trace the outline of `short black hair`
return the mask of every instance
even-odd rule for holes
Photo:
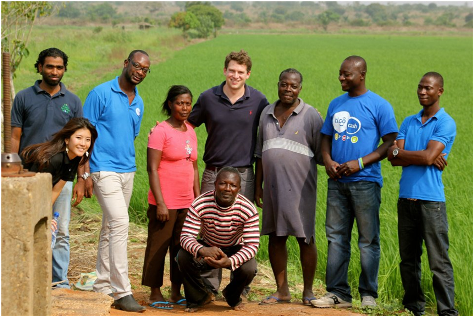
[[[220,174],[227,172],[230,173],[235,174],[237,175],[239,179],[239,184],[241,181],[241,179],[239,171],[235,168],[230,166],[226,166],[219,170],[216,176],[216,180],[218,179]]]
[[[127,59],[129,60],[133,58],[136,53],[141,53],[147,56],[149,56],[148,53],[144,52],[146,51],[140,50],[134,50],[131,52],[130,53]]]
[[[286,73],[293,73],[299,75],[300,79],[300,86],[301,86],[303,81],[303,77],[301,73],[297,70],[293,68],[289,68],[284,70],[280,73],[279,77],[279,81],[280,81],[283,74]]]
[[[430,77],[435,78],[438,82],[441,88],[444,88],[444,80],[442,75],[437,72],[432,71],[430,72],[426,72],[428,73],[424,74],[422,78],[426,77]]]
[[[64,63],[65,71],[67,71],[68,58],[67,54],[60,50],[61,49],[53,48],[49,48],[42,51],[41,51],[35,64],[34,65],[37,71],[37,73],[39,73],[39,69],[38,67],[40,64],[43,65],[46,57],[58,57],[62,58]]]

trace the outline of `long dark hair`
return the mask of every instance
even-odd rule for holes
[[[48,165],[51,158],[58,153],[65,151],[66,147],[65,140],[70,138],[77,130],[84,129],[88,129],[91,134],[91,144],[88,150],[89,155],[83,155],[79,165],[84,165],[89,159],[91,151],[92,152],[95,141],[98,135],[94,126],[85,118],[72,118],[60,131],[53,135],[53,138],[49,141],[42,143],[31,145],[27,147],[22,151],[21,155],[23,158],[25,164],[30,164],[38,163],[38,170],[40,171]]]

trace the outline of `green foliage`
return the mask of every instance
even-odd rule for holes
[[[388,20],[388,12],[387,14],[386,6],[384,6],[378,3],[371,3],[366,7],[365,11],[372,19],[375,23]]]
[[[9,52],[11,61],[10,65],[12,79],[17,75],[15,73],[20,65],[23,58],[29,55],[28,43],[33,26],[37,17],[43,17],[52,14],[53,7],[52,7],[51,3],[44,1],[33,1],[29,2],[23,1],[14,1],[8,2],[2,1],[1,6],[2,19],[1,24],[1,42],[2,52]]]
[[[182,30],[183,34],[184,36],[188,30],[197,28],[200,26],[200,22],[196,16],[193,13],[189,12],[178,12],[174,14],[173,14],[168,25],[168,27],[173,28],[178,28]]]
[[[466,22],[465,26],[468,27],[473,28],[473,12],[471,12],[467,14],[465,18],[465,22]]]
[[[288,12],[288,8],[287,8],[283,6],[277,6],[273,11],[275,14],[280,15],[284,15]]]
[[[457,26],[451,21],[454,19],[454,14],[451,12],[445,12],[435,20],[433,24],[435,25],[442,26],[453,27]]]
[[[335,13],[335,12],[330,10],[326,10],[317,16],[317,19],[319,22],[323,27],[326,32],[327,30],[327,28],[330,23],[339,21],[340,17],[339,14]]]
[[[73,2],[65,2],[67,3],[62,3],[58,12],[58,16],[61,17],[71,19],[78,18],[81,14],[81,12]]]
[[[355,18],[357,19],[350,20],[349,23],[350,26],[358,26],[362,27],[371,25],[370,24],[370,21],[365,20],[361,18]]]
[[[242,12],[244,11],[244,7],[243,7],[242,3],[238,2],[232,2],[230,6],[231,9],[238,12]]]
[[[212,21],[214,30],[214,36],[217,36],[217,30],[221,28],[224,24],[224,20],[222,12],[218,9],[217,8],[210,5],[192,5],[191,7],[187,8],[187,12],[191,12],[199,18],[202,16],[206,16]]]
[[[116,10],[112,5],[106,2],[96,5],[88,6],[87,13],[88,17],[93,21],[99,20],[102,22],[106,22],[110,20],[115,17],[117,16]]]
[[[103,27],[102,26],[98,26],[93,29],[93,33],[97,34],[101,32],[103,29]]]
[[[300,11],[297,11],[295,10],[286,15],[286,19],[290,21],[300,21],[304,19],[304,13]]]
[[[207,38],[210,36],[214,29],[214,24],[210,17],[205,15],[203,15],[198,17],[199,22],[200,22],[198,27],[196,27],[196,29],[200,38]]]

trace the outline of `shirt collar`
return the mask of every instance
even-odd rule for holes
[[[436,114],[431,118],[426,122],[428,122],[433,118],[439,119],[439,117],[445,113],[445,112],[444,108],[440,108]],[[416,117],[421,123],[421,118],[423,114],[424,109],[421,109],[419,113],[418,113]]]
[[[112,83],[111,87],[113,91],[126,95],[125,92],[123,92],[119,85],[119,84],[118,80],[119,76],[115,76],[117,77],[112,81]],[[134,88],[135,95],[138,96],[138,91],[136,85]]]
[[[305,103],[302,99],[298,97],[299,103],[299,105],[291,112],[297,114],[298,114],[302,111],[305,104]],[[274,116],[274,111],[278,101],[280,100],[277,100],[271,105],[272,107],[268,113],[270,115]]]
[[[40,87],[40,82],[41,84],[42,80],[37,80],[34,85],[34,89],[37,94],[42,93],[48,93]],[[64,95],[66,90],[66,87],[64,83],[61,82],[59,83],[60,87],[60,91],[55,95]]]
[[[225,95],[223,88],[226,83],[226,81],[224,81],[221,83],[222,84],[218,86],[215,94],[222,97],[223,96]],[[247,84],[244,84],[244,89],[245,87],[244,95],[238,100],[242,99],[246,99],[250,98],[250,92],[248,88]]]

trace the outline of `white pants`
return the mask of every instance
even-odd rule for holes
[[[94,192],[101,207],[103,212],[102,224],[98,249],[96,268],[97,279],[93,287],[94,291],[106,294],[114,293],[114,299],[117,300],[125,296],[132,294],[131,287],[128,277],[128,266],[127,247],[129,223],[128,209],[133,189],[133,181],[135,172],[126,173],[106,172],[103,171],[90,174],[94,183]]]

